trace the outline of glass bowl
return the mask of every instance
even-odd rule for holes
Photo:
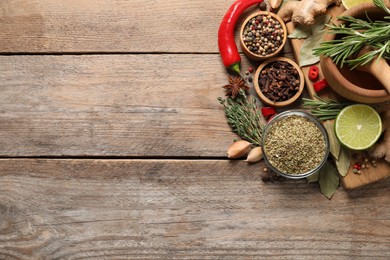
[[[303,110],[294,109],[283,112],[275,116],[265,127],[262,138],[262,144],[263,157],[270,170],[287,178],[298,179],[307,177],[317,172],[324,165],[328,158],[329,152],[329,139],[325,128],[319,120],[309,113]]]

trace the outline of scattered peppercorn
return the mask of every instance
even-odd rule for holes
[[[264,2],[259,3],[259,5],[258,6],[261,11],[266,11],[267,9],[267,3],[263,1]]]
[[[253,73],[254,70],[253,67],[249,67],[248,70],[250,73]]]
[[[270,182],[276,181],[280,181],[281,183],[284,179],[284,177],[270,170],[266,167],[265,167],[260,175],[263,182],[267,182],[272,181]]]

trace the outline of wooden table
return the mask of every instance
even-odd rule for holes
[[[224,95],[222,85],[226,84],[228,75],[221,62],[217,46],[217,32],[220,20],[233,0],[195,0],[189,1],[167,0],[67,0],[0,0],[0,259],[257,259],[261,258],[330,259],[390,259],[390,179],[347,192],[340,188],[330,201],[319,192],[318,184],[307,184],[305,180],[287,180],[283,182],[264,183],[260,176],[264,163],[250,165],[240,160],[230,161],[225,157],[226,149],[236,137],[227,126],[223,110],[216,98]],[[243,57],[243,69],[257,65]],[[291,47],[285,46],[284,55],[292,57]]]

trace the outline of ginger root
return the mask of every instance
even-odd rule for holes
[[[390,162],[390,111],[385,111],[382,116],[382,118],[384,133],[383,138],[381,142],[376,144],[371,148],[370,148],[369,152],[372,157],[379,159],[379,158],[383,158],[388,162]]]
[[[291,21],[295,23],[306,25],[310,25],[314,24],[314,17],[320,14],[326,13],[328,6],[332,4],[340,5],[342,0],[303,0],[301,1],[290,1],[282,5],[281,9],[276,13],[286,22]]]

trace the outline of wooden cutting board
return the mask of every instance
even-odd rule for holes
[[[348,173],[345,177],[341,177],[341,183],[345,189],[353,189],[361,187],[368,184],[382,180],[390,176],[390,164],[383,160],[376,160],[376,167],[372,167],[372,166],[368,169],[364,169],[360,175],[353,173],[353,165],[357,162],[361,162],[365,156],[361,151],[360,153],[356,152],[353,157],[351,161],[350,167]],[[308,73],[310,66],[306,66],[301,68],[305,76],[306,87],[309,95],[312,99],[316,93],[313,87],[313,83],[308,77]],[[300,49],[304,41],[303,39],[290,39],[290,40],[296,60],[299,60]],[[330,88],[329,87],[322,90],[316,95],[323,97],[327,97],[338,100],[344,99],[341,97]],[[346,10],[342,5],[340,6],[334,6],[330,8],[327,12],[328,15],[332,16],[332,19],[340,14]],[[291,33],[295,28],[293,23],[290,22],[286,24],[288,33]],[[320,75],[319,79],[324,79],[319,63],[315,64],[320,68]],[[390,109],[388,103],[386,109]]]

